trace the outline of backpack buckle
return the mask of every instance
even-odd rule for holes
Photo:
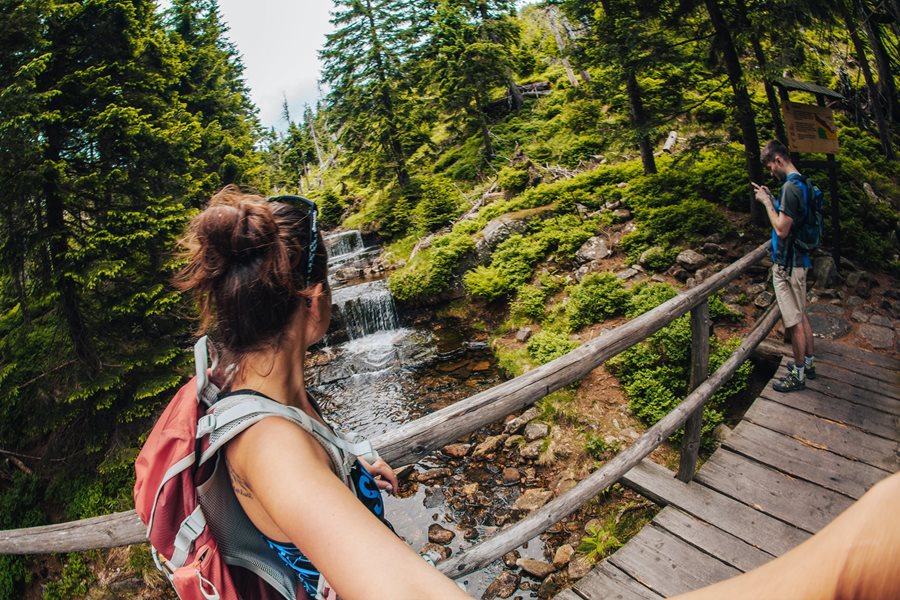
[[[199,439],[213,432],[216,427],[216,418],[215,414],[208,414],[198,419],[196,438]]]

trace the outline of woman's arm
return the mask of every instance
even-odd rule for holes
[[[312,436],[291,422],[278,418],[268,418],[250,428],[228,445],[229,468],[248,485],[253,498],[277,527],[312,561],[344,600],[367,599],[437,599],[468,598],[454,583],[428,564],[374,516],[332,472],[323,449]]]

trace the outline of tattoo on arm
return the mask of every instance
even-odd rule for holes
[[[253,495],[249,483],[240,477],[236,472],[231,469],[229,469],[233,489],[236,495],[244,497],[249,499],[253,499]]]

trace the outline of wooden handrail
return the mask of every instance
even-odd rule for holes
[[[435,449],[528,406],[552,392],[582,378],[595,368],[613,356],[646,338],[706,300],[709,296],[725,286],[764,256],[769,246],[766,242],[705,281],[621,326],[604,333],[563,356],[513,379],[425,416],[372,439],[373,445],[385,460],[396,465],[411,464]],[[83,520],[39,527],[0,531],[0,554],[25,554],[80,551],[146,542],[145,531],[133,510]],[[629,452],[633,446],[618,455]],[[461,555],[453,561],[458,564]]]
[[[530,540],[579,508],[586,502],[617,481],[661,444],[718,390],[728,380],[761,340],[766,337],[781,315],[777,305],[773,304],[738,348],[715,373],[701,384],[684,400],[662,419],[645,432],[640,438],[574,487],[514,524],[502,530],[487,540],[438,565],[439,570],[454,579],[479,569]]]

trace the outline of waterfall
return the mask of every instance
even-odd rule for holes
[[[329,255],[332,260],[341,258],[346,255],[357,254],[364,249],[364,244],[359,230],[351,230],[331,234],[325,237],[324,240],[329,250]]]
[[[393,330],[399,328],[399,321],[394,301],[384,280],[363,283],[353,286],[335,289],[333,293],[333,303],[336,308],[337,316],[343,324],[350,340],[357,339],[377,332]]]

